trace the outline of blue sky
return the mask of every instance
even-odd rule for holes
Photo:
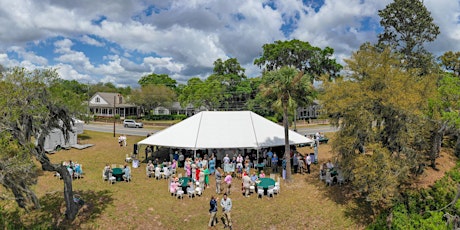
[[[137,81],[143,76],[150,73],[166,74],[184,84],[191,77],[206,78],[212,72],[213,62],[217,59],[237,58],[249,77],[260,76],[260,69],[253,65],[253,61],[261,54],[263,44],[281,40],[300,39],[322,48],[329,46],[335,49],[335,56],[340,63],[365,42],[375,42],[380,31],[378,11],[391,2],[390,0],[280,0],[269,1],[255,0],[210,1],[206,0],[175,1],[159,0],[145,1],[81,0],[44,0],[40,1],[18,0],[0,0],[0,64],[6,67],[21,66],[31,69],[38,68],[56,68],[63,79],[74,79],[84,83],[111,82],[117,85],[138,87]],[[427,45],[428,49],[437,56],[449,50],[460,51],[460,2],[453,0],[425,0],[424,3],[431,12],[436,24],[440,25],[441,33],[436,41]]]

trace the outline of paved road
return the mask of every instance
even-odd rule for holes
[[[128,135],[137,136],[147,136],[147,134],[152,133],[158,132],[159,130],[151,128],[125,128],[121,125],[116,125],[115,128],[116,135],[124,134]],[[327,125],[320,126],[311,127],[303,128],[298,128],[298,132],[301,134],[312,134],[318,132],[326,133],[329,132],[334,132],[338,130],[337,128]],[[93,131],[102,132],[113,133],[113,124],[104,124],[95,123],[91,124],[85,124],[83,129]]]
[[[148,128],[125,128],[121,125],[116,125],[115,127],[115,131],[116,135],[124,134],[128,135],[137,136],[147,136],[147,134],[152,133],[159,131],[159,130]],[[113,124],[102,124],[94,123],[92,124],[85,124],[84,126],[84,130],[88,130],[100,132],[113,133]]]

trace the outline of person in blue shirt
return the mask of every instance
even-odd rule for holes
[[[277,153],[275,153],[272,158],[271,161],[272,172],[278,172],[278,160],[279,160],[277,155],[275,154]]]
[[[127,182],[129,182],[131,179],[131,171],[129,167],[125,164],[123,170],[124,174],[123,175],[124,180]]]
[[[268,167],[270,167],[272,162],[273,152],[272,153],[271,148],[267,153],[267,159]]]
[[[285,158],[283,158],[282,163],[282,175],[283,179],[286,179],[286,166],[287,162]]]
[[[210,202],[210,207],[209,211],[210,215],[210,221],[209,219],[208,227],[212,228],[210,227],[216,226],[217,222],[217,220],[216,215],[218,210],[217,205],[217,197],[212,196]]]

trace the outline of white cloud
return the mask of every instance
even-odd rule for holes
[[[375,42],[377,38],[376,28],[367,28],[362,26],[363,18],[378,26],[379,19],[377,11],[384,8],[392,0],[324,0],[324,4],[317,12],[300,0],[243,0],[221,1],[200,0],[182,1],[114,1],[108,0],[54,1],[0,0],[0,64],[7,66],[21,65],[32,68],[43,67],[58,67],[61,74],[69,79],[74,79],[112,82],[122,85],[135,85],[140,77],[151,72],[167,73],[176,80],[184,82],[191,77],[206,77],[212,72],[213,62],[218,58],[226,59],[235,57],[245,69],[248,76],[258,76],[261,72],[252,62],[262,53],[262,45],[277,40],[299,39],[320,47],[330,46],[335,49],[335,55],[341,62],[366,41]],[[439,55],[448,50],[459,51],[460,47],[459,2],[451,0],[424,0],[425,5],[431,11],[436,23],[441,27],[441,34],[436,42],[429,44],[429,50]],[[44,49],[32,49],[50,43],[54,45],[53,53],[45,56]],[[281,28],[286,21],[294,26],[286,37]],[[145,13],[151,3],[157,4],[151,15]],[[81,44],[95,46],[94,50],[85,50]],[[94,55],[95,49],[105,53]],[[266,4],[274,5],[276,9]]]
[[[81,39],[80,40],[84,43],[95,46],[99,47],[103,47],[105,44],[102,42],[97,41],[96,39],[92,38],[87,35],[83,35]]]

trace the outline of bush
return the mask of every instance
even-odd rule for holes
[[[392,211],[393,216],[392,221],[392,229],[445,229],[445,223],[442,218],[445,211],[446,211],[453,215],[460,215],[460,200],[454,205],[442,211],[435,211],[444,207],[451,202],[452,202],[456,195],[457,191],[457,186],[460,182],[460,174],[459,170],[460,166],[460,162],[457,162],[457,165],[442,178],[435,183],[431,188],[407,192],[404,196],[403,200],[394,204]],[[386,220],[389,214],[388,211],[380,214],[376,221],[367,227],[367,229],[386,229],[387,225]]]
[[[146,120],[183,120],[187,118],[187,116],[183,114],[175,114],[171,115],[147,115],[143,118]]]

